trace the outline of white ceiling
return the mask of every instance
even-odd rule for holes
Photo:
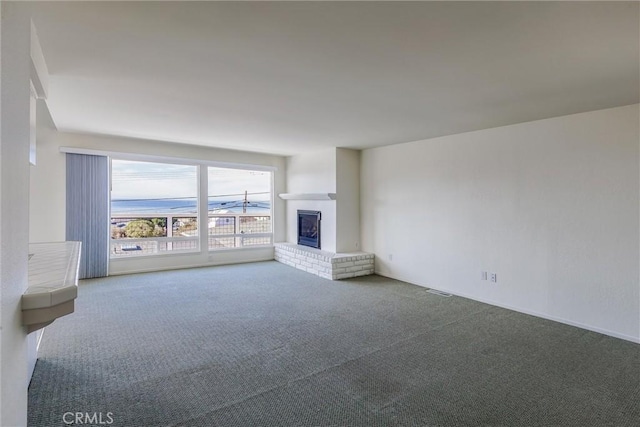
[[[639,3],[549,2],[182,2],[48,2],[31,5],[50,74],[49,109],[59,130],[118,135],[288,155],[330,147],[364,148],[405,142],[639,102]]]

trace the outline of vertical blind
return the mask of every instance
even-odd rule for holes
[[[66,158],[66,240],[82,242],[82,252],[80,264],[79,278],[106,277],[108,272],[109,238],[109,181],[108,158],[103,156],[85,155],[67,153]]]

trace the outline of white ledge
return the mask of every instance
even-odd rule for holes
[[[29,244],[30,251],[28,288],[22,296],[21,304],[23,325],[27,326],[29,333],[48,325],[56,319],[74,311],[74,301],[77,297],[77,287],[81,242],[68,242]]]
[[[336,193],[282,193],[278,195],[281,199],[288,200],[336,200]]]

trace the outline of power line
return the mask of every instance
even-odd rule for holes
[[[119,202],[124,201],[129,202],[138,201],[136,202],[143,201],[152,201],[173,200],[181,200],[192,199],[197,200],[197,196],[190,196],[186,197],[176,197],[156,198],[152,198],[130,199],[112,199],[112,201],[116,201]]]
[[[244,193],[237,193],[239,194],[235,194],[215,195],[211,195],[207,196],[210,198],[215,197],[222,197],[239,196],[243,196],[246,194]],[[249,192],[248,195],[254,195],[267,194],[271,194],[271,192]]]
[[[112,201],[151,201],[174,200],[180,200],[193,199],[197,200],[197,196],[187,196],[183,197],[175,197],[153,198],[127,199],[112,199]],[[207,196],[209,198],[223,197],[240,196],[244,196],[245,193],[238,193],[234,194],[212,195]],[[254,195],[271,194],[271,192],[254,192],[246,194],[250,195]]]

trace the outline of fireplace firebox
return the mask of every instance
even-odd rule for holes
[[[297,210],[298,220],[298,235],[297,244],[307,246],[319,249],[321,248],[321,211]]]

